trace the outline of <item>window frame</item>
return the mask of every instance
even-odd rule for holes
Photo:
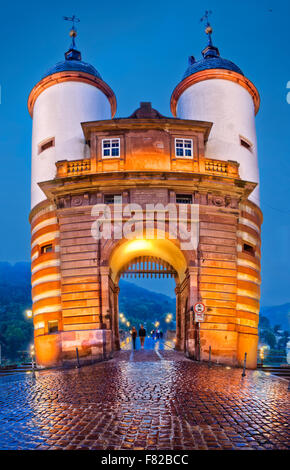
[[[38,154],[41,154],[47,150],[53,147],[55,147],[55,137],[51,137],[44,140],[38,144]],[[50,143],[52,144],[50,145],[45,148],[42,148],[45,146]]]
[[[249,243],[243,242],[242,249],[243,252],[249,255],[254,256],[256,255],[255,248],[253,245]]]
[[[53,250],[54,246],[53,248],[53,243],[47,243],[43,245],[40,248],[40,253],[41,255],[49,253],[51,253],[55,250]],[[49,248],[48,247],[52,248],[47,251],[45,251],[45,248]]]
[[[109,194],[104,194],[104,204],[109,204],[107,205],[114,204],[122,204],[122,194],[115,194],[107,193]],[[119,197],[120,198],[120,202],[115,202],[115,197]],[[105,200],[108,198],[114,199],[113,200],[113,202],[109,202]]]
[[[47,323],[47,328],[48,334],[54,334],[59,332],[59,320],[49,320]],[[53,323],[57,325],[53,326],[52,325]]]
[[[240,146],[244,148],[250,152],[252,153],[253,151],[253,143],[243,136],[239,134]]]
[[[175,144],[175,158],[179,158],[183,159],[192,160],[194,155],[193,156],[194,151],[193,146],[193,139],[191,138],[177,137],[176,136],[174,140]],[[179,148],[182,148],[185,154],[186,149],[185,145],[185,141],[186,141],[190,142],[191,146],[190,145],[191,154],[190,156],[184,155],[177,155],[177,141],[182,141],[183,145]]]
[[[175,198],[176,202],[176,204],[186,204],[190,205],[193,204],[193,198],[192,194],[176,194]],[[190,199],[190,201],[186,202],[178,202],[178,199],[182,199],[182,198],[186,199]]]
[[[102,153],[102,159],[120,159],[121,151],[121,146],[120,139],[119,137],[117,138],[102,138],[102,147],[101,145]],[[118,148],[118,155],[112,155],[113,146],[112,145],[113,141],[118,141],[118,147],[114,147],[117,148]],[[111,142],[110,143],[110,147],[105,149],[108,150],[109,148],[109,151],[110,155],[104,155],[104,149],[105,151],[104,144],[107,141]]]

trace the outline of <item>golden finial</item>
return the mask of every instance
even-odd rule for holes
[[[69,34],[72,39],[72,49],[76,48],[75,47],[75,38],[77,35],[77,31],[75,26],[75,22],[76,23],[80,22],[80,19],[76,17],[76,15],[71,16],[73,17],[68,17],[64,16],[63,19],[67,21],[71,21],[72,23],[72,28],[69,33]]]
[[[211,35],[213,31],[213,30],[209,22],[209,17],[212,13],[212,11],[207,9],[204,15],[201,19],[200,21],[203,22],[205,22],[205,27],[206,25],[205,31],[209,38],[209,45],[212,45],[212,40]]]

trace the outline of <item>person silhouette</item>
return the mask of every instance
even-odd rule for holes
[[[143,328],[143,324],[141,324],[140,327],[139,332],[139,336],[141,345],[141,349],[144,349],[145,338],[146,336],[146,331],[144,327]]]
[[[136,349],[136,345],[137,331],[135,327],[133,327],[131,332],[132,342],[133,347],[134,351]]]

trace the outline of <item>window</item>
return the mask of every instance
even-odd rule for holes
[[[48,253],[53,251],[53,246],[52,244],[48,244],[41,247],[41,254]]]
[[[118,158],[120,155],[120,139],[118,138],[116,139],[103,139],[102,142],[102,157],[105,158]]]
[[[48,321],[48,333],[53,333],[58,332],[58,321],[56,320],[52,320],[54,321]]]
[[[176,157],[183,158],[192,158],[193,156],[193,149],[192,140],[190,139],[177,139],[176,137],[175,142],[175,153]]]
[[[241,136],[240,137],[240,142],[241,146],[242,146],[247,149],[247,150],[252,151],[252,143],[245,138]]]
[[[109,195],[104,195],[104,203],[107,204],[122,204],[122,196],[119,194],[111,194]]]
[[[179,204],[192,204],[192,195],[190,195],[176,194],[176,203]]]
[[[51,138],[45,141],[40,144],[39,143],[38,150],[38,154],[42,153],[45,150],[51,147],[55,146],[55,139],[53,138]]]
[[[254,247],[248,244],[244,244],[243,247],[243,251],[249,254],[254,255],[255,255],[255,252]]]

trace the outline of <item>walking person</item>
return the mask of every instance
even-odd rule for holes
[[[144,349],[144,345],[146,333],[146,331],[142,324],[140,326],[139,332],[139,336],[141,345],[141,349]]]
[[[132,330],[131,335],[132,339],[133,349],[136,350],[136,345],[137,331],[135,327],[133,327]]]

